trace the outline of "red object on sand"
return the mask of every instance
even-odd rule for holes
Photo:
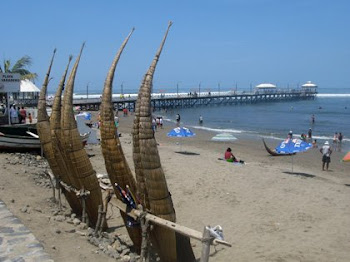
[[[350,150],[344,157],[342,160],[344,162],[350,162]]]

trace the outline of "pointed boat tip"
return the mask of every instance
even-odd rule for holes
[[[73,58],[73,55],[69,55],[69,61],[70,63]]]
[[[172,26],[173,22],[170,20],[168,23],[168,27]]]
[[[55,54],[57,50],[57,48],[54,48],[53,53]]]

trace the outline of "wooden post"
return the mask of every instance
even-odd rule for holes
[[[101,203],[98,207],[98,217],[97,222],[95,226],[95,230],[94,232],[96,236],[99,230],[99,227],[101,223],[102,210],[102,206]]]
[[[205,226],[204,229],[203,233],[202,246],[201,257],[200,262],[207,262],[209,261],[210,245],[211,245],[213,240],[214,240],[214,237],[211,236],[207,226]]]

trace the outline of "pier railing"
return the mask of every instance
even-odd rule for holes
[[[214,92],[190,93],[153,93],[151,101],[154,110],[202,106],[215,105],[233,105],[240,104],[269,102],[297,100],[303,100],[314,99],[318,91],[310,89],[290,89],[286,90],[280,89],[275,90],[255,90],[251,92],[241,91]],[[137,95],[138,94],[131,94],[127,95],[113,95],[112,100],[115,108],[120,110],[126,108],[130,111],[134,111]],[[79,106],[84,110],[99,110],[101,102],[101,97],[91,96],[89,98],[79,97],[73,97],[73,103],[75,106]],[[51,104],[49,100],[47,104]]]

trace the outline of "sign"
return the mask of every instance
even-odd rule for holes
[[[0,93],[7,93],[20,92],[20,74],[16,73],[0,73]]]

